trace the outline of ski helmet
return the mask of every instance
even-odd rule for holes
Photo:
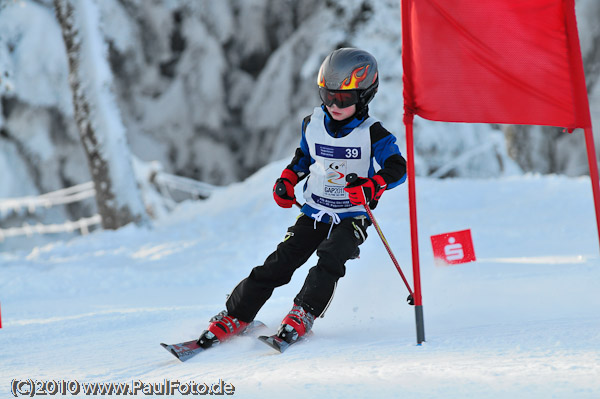
[[[357,110],[363,110],[373,98],[378,88],[378,74],[377,63],[374,57],[366,51],[354,48],[341,48],[334,51],[327,56],[321,65],[318,76],[318,82],[320,98],[326,106],[335,104],[342,108],[357,104]]]

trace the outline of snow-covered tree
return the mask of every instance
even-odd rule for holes
[[[320,63],[331,50],[344,44],[368,49],[379,61],[381,85],[371,107],[371,115],[382,120],[386,128],[395,134],[402,149],[405,141],[402,119],[402,77],[400,8],[398,0],[347,0],[343,2],[316,0],[104,0],[94,2],[98,9],[102,41],[108,48],[106,56],[114,84],[113,88],[132,153],[144,162],[157,161],[168,172],[223,186],[241,180],[269,162],[291,157],[299,139],[300,122],[319,102],[314,80]],[[17,184],[16,173],[0,169],[1,196],[34,195],[90,180],[87,168],[79,167],[85,157],[79,142],[67,76],[68,66],[59,27],[52,8],[52,0],[0,0],[0,145],[11,149],[0,153],[0,162],[27,165],[20,173],[28,179],[27,185]],[[435,123],[419,119],[415,123],[416,174],[443,177],[492,177],[527,171],[580,175],[588,172],[582,133],[569,135],[556,128]],[[576,9],[594,127],[600,125],[600,2],[596,0],[576,0]]]
[[[112,73],[108,64],[106,47],[99,28],[99,12],[93,0],[54,0],[56,15],[61,28],[68,58],[69,70],[69,80],[72,92],[75,117],[96,191],[96,199],[103,227],[109,229],[115,229],[131,222],[142,223],[148,220],[133,170],[124,127],[112,91]]]

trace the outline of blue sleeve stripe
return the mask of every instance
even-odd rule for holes
[[[391,133],[385,137],[372,144],[373,154],[378,164],[383,167],[385,161],[388,157],[392,155],[397,154],[401,155],[398,147],[396,144],[396,138]]]
[[[387,189],[391,189],[398,186],[406,181],[407,175],[408,174],[404,174],[404,176],[399,180],[395,182],[391,183],[388,184]]]

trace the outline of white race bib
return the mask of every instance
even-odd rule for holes
[[[304,197],[308,205],[320,210],[339,212],[359,212],[364,211],[364,207],[351,204],[348,195],[344,190],[346,183],[346,176],[351,173],[355,173],[359,176],[367,177],[371,166],[371,149],[370,126],[378,121],[370,117],[344,137],[336,138],[329,135],[325,127],[325,112],[318,106],[314,111],[305,132],[305,136],[311,156],[315,161],[309,168],[310,172],[304,193]]]

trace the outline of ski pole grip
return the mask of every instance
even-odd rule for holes
[[[353,183],[358,179],[358,175],[355,173],[351,173],[347,175],[346,178],[347,183],[353,184],[351,183]]]
[[[275,188],[275,190],[277,195],[282,196],[286,194],[287,192],[287,190],[285,184],[282,182],[278,182]]]

